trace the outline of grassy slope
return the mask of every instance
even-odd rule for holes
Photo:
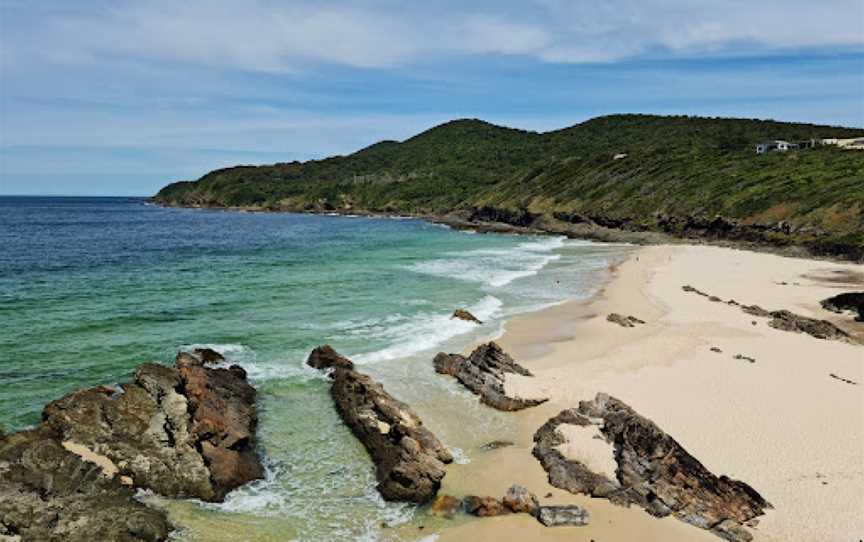
[[[800,228],[804,237],[864,246],[864,152],[846,151],[828,147],[757,157],[752,144],[763,139],[803,140],[813,137],[853,137],[863,130],[766,121],[632,115],[600,117],[562,130],[541,134],[499,127],[477,120],[454,121],[434,128],[401,143],[384,141],[348,156],[259,167],[241,167],[211,172],[194,183],[176,183],[161,190],[155,200],[174,205],[242,206],[281,209],[356,209],[418,213],[439,213],[485,205],[549,214],[560,211],[629,218],[650,227],[655,213],[679,216],[718,214],[748,222],[775,223],[783,219]],[[627,152],[626,159],[613,160],[613,154]]]

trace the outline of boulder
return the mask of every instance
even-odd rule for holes
[[[438,353],[433,361],[435,369],[438,373],[453,376],[468,389],[480,396],[481,402],[499,410],[514,411],[542,404],[549,399],[526,399],[510,397],[505,394],[504,380],[507,373],[518,374],[525,376],[533,376],[529,371],[520,365],[493,341],[476,348],[469,357],[455,354]]]
[[[462,504],[459,498],[450,495],[438,495],[432,503],[430,510],[433,515],[444,517],[451,520],[460,510]]]
[[[565,505],[563,506],[544,506],[539,508],[537,518],[542,524],[548,527],[567,526],[583,526],[589,524],[589,515],[587,511],[580,506],[572,505]]]
[[[462,309],[456,309],[451,316],[451,319],[455,318],[474,323],[481,324],[483,323],[471,313],[469,311]]]
[[[507,491],[502,501],[505,507],[515,513],[526,513],[533,516],[537,516],[538,511],[540,507],[539,502],[536,496],[528,491],[524,486],[513,484]]]
[[[832,323],[825,320],[816,319],[802,316],[795,314],[787,310],[780,310],[769,313],[772,318],[768,325],[776,329],[798,333],[804,333],[820,339],[833,340],[848,340],[851,338],[849,334],[842,330]]]
[[[198,348],[193,351],[202,362],[206,364],[211,363],[220,363],[225,361],[224,356],[220,353],[210,348]]]
[[[445,473],[444,465],[451,462],[454,458],[433,433],[424,427],[420,419],[408,405],[393,398],[382,386],[367,375],[354,370],[352,363],[329,347],[318,347],[309,355],[308,365],[321,369],[329,369],[332,380],[331,394],[341,418],[366,448],[376,466],[379,493],[387,500],[424,503],[435,497]]]
[[[565,410],[548,421],[535,433],[533,453],[547,472],[550,484],[569,491],[607,499],[619,505],[635,504],[657,517],[672,515],[681,520],[714,533],[733,542],[749,541],[752,537],[743,526],[772,506],[746,483],[711,473],[672,438],[647,419],[639,415],[623,402],[605,394],[598,394],[593,401],[581,401],[578,408]],[[557,429],[561,424],[568,424],[599,432],[609,445],[617,466],[614,481],[601,473],[594,472],[580,462],[565,457],[558,447],[567,441]]]

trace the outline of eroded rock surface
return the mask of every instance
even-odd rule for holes
[[[337,409],[344,422],[365,446],[375,464],[379,491],[386,500],[420,503],[427,502],[435,496],[445,474],[444,465],[453,461],[452,455],[423,423],[410,407],[389,395],[382,386],[367,375],[355,370],[352,362],[328,346],[322,346],[312,351],[307,362],[312,367],[331,371],[330,375],[333,380],[331,393]]]
[[[457,354],[438,353],[433,361],[435,369],[438,373],[453,376],[468,389],[480,396],[481,402],[499,410],[514,411],[542,404],[549,399],[526,399],[510,397],[505,394],[504,380],[507,373],[532,376],[530,372],[515,361],[493,341],[476,348],[468,357]]]
[[[710,531],[728,540],[736,542],[749,541],[753,537],[743,526],[772,506],[746,483],[713,474],[651,421],[641,416],[620,400],[600,393],[593,401],[581,401],[578,408],[565,410],[548,421],[535,433],[533,453],[547,472],[550,484],[569,491],[607,499],[621,505],[636,504],[654,516],[663,517],[671,514],[683,521]],[[614,459],[617,464],[614,479],[593,471],[579,461],[568,459],[558,448],[567,441],[558,428],[564,423],[595,430],[614,448]]]
[[[538,520],[544,525],[548,527],[567,526],[583,526],[589,524],[589,513],[583,508],[576,505],[566,505],[562,506],[544,506],[539,509]]]
[[[42,423],[35,429],[0,437],[0,535],[20,535],[23,540],[166,540],[170,527],[162,511],[151,510],[132,498],[134,489],[144,488],[168,497],[192,497],[219,502],[229,490],[262,476],[263,471],[255,450],[256,413],[254,388],[246,382],[245,372],[235,365],[228,369],[206,368],[200,356],[180,353],[174,368],[151,363],[140,365],[131,381],[118,389],[101,386],[77,391],[45,406]]]

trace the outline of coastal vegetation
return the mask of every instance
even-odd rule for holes
[[[681,236],[687,224],[722,217],[732,224],[762,228],[757,241],[770,244],[806,246],[813,252],[860,258],[864,255],[864,153],[827,146],[757,156],[754,143],[767,139],[803,140],[860,135],[860,129],[758,120],[640,115],[615,115],[596,118],[561,130],[539,133],[497,126],[478,120],[456,120],[433,128],[402,142],[384,141],[343,157],[259,166],[240,166],[212,171],[196,181],[177,182],[162,189],[153,200],[164,205],[249,208],[271,210],[397,213],[430,216],[489,208],[501,211],[498,216],[539,216],[571,222],[583,221],[585,216],[602,226],[640,231],[661,231]]]

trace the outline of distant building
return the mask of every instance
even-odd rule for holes
[[[764,141],[756,144],[756,154],[765,154],[769,152],[785,152],[789,150],[798,149],[800,145],[783,140],[774,140],[770,141]]]
[[[864,150],[864,136],[861,137],[842,139],[835,138],[822,140],[823,144],[830,145],[835,145],[842,149],[857,150]]]

